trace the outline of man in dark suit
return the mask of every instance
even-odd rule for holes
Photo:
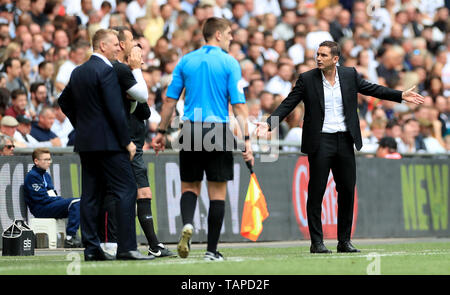
[[[344,37],[352,38],[353,34],[351,26],[351,18],[352,18],[351,14],[347,9],[346,11],[345,9],[341,11],[337,17],[337,20],[333,21],[330,25],[330,33],[335,41],[338,42]]]
[[[76,131],[74,151],[79,153],[82,167],[82,192],[80,208],[81,214],[81,228],[82,240],[85,247],[85,260],[111,260],[115,257],[102,251],[97,231],[101,208],[103,184],[107,186],[115,195],[117,199],[118,225],[118,240],[117,259],[151,259],[152,257],[142,255],[137,249],[135,223],[136,184],[130,161],[134,156],[136,148],[129,136],[126,116],[117,76],[109,60],[115,60],[120,49],[116,31],[100,29],[96,32],[92,40],[94,52],[91,58],[85,63],[74,70],[68,84],[58,100],[62,110],[69,118]]]
[[[338,241],[337,252],[360,252],[350,242],[353,218],[354,196],[356,180],[356,169],[354,151],[354,144],[357,150],[361,150],[362,144],[357,107],[357,93],[397,102],[405,101],[417,104],[423,103],[423,97],[409,89],[403,92],[370,83],[362,79],[354,68],[336,66],[338,62],[340,53],[339,45],[335,42],[327,41],[321,43],[317,52],[317,68],[301,74],[289,95],[264,123],[259,123],[256,131],[258,136],[266,137],[300,102],[304,101],[305,109],[301,151],[308,155],[310,179],[308,185],[307,215],[311,244],[310,253],[331,253],[323,243],[323,238],[321,218],[321,207],[330,169],[333,174],[338,194],[338,227],[337,231]]]

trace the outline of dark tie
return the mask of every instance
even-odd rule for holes
[[[167,37],[169,32],[169,27],[170,27],[169,23],[167,23],[164,25],[165,27],[164,31],[163,36]]]
[[[28,139],[25,134],[20,133],[26,142],[29,142]]]

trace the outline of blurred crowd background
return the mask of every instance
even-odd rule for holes
[[[449,15],[450,1],[446,0],[194,0],[15,0],[0,0],[0,155],[12,155],[16,147],[65,147],[73,144],[73,127],[57,105],[58,96],[68,82],[73,69],[87,60],[91,54],[90,37],[100,28],[127,26],[132,30],[135,39],[143,48],[143,72],[149,91],[148,101],[152,114],[147,123],[148,129],[146,149],[150,149],[150,143],[160,120],[159,114],[173,70],[181,57],[204,44],[201,29],[203,21],[212,16],[227,18],[232,22],[233,40],[228,53],[240,62],[242,73],[240,86],[244,88],[249,111],[250,133],[256,128],[254,123],[265,119],[289,93],[299,74],[316,67],[315,56],[318,45],[324,40],[334,40],[342,46],[339,65],[353,67],[368,81],[400,90],[406,90],[414,86],[426,98],[424,105],[397,104],[362,95],[358,97],[359,114],[364,146],[362,152],[375,154],[380,147],[380,142],[390,142],[390,148],[401,154],[422,153],[450,153],[450,26]],[[300,104],[281,125],[278,138],[286,144],[281,149],[288,151],[300,151],[304,107]],[[183,111],[183,99],[179,100],[174,118],[181,118]],[[178,131],[177,124],[173,124],[169,137],[175,138]],[[254,149],[258,150],[259,146],[255,140]],[[382,140],[385,136],[395,141]]]

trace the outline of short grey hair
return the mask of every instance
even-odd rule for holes
[[[14,141],[12,137],[5,135],[1,134],[3,135],[0,135],[0,150],[2,151],[6,145],[8,141],[8,140],[13,143]]]

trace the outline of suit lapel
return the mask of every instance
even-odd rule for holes
[[[339,76],[339,80],[341,92],[342,99],[344,110],[344,115],[347,108],[347,100],[349,96],[348,85],[347,86],[345,82],[344,84],[345,79],[344,75],[345,75],[343,70],[339,65],[337,68],[337,72]]]
[[[322,111],[323,114],[325,110],[324,103],[324,93],[322,77],[321,70],[317,68],[316,73],[316,79],[314,79],[315,86],[319,101]]]

